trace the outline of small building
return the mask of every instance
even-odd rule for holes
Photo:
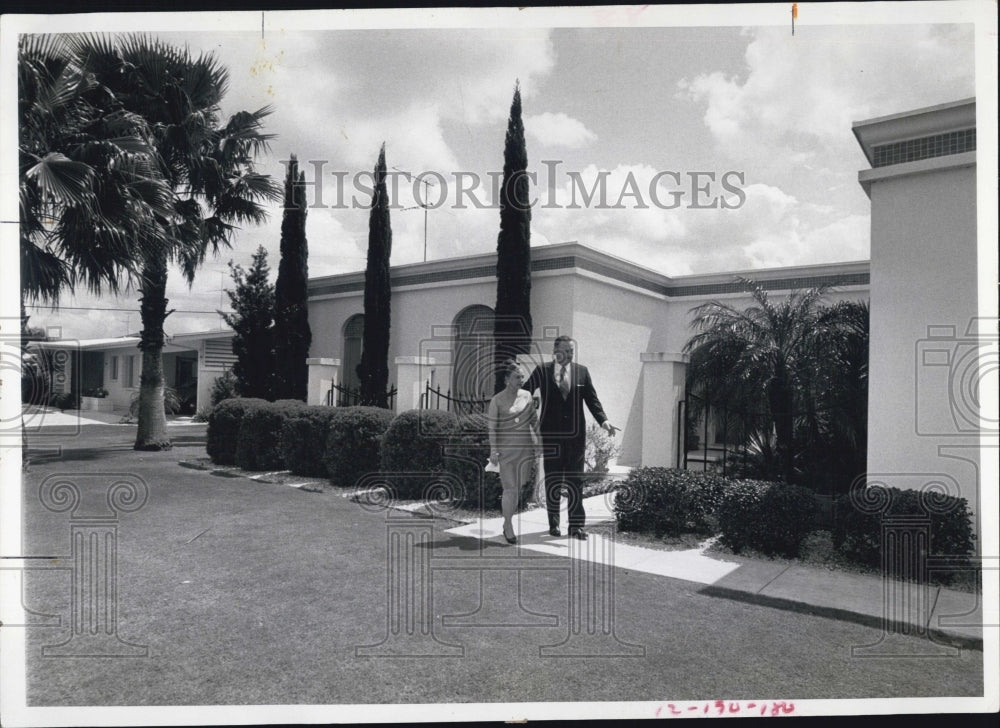
[[[41,341],[29,343],[28,350],[45,357],[50,378],[50,389],[53,394],[71,394],[79,397],[81,410],[126,412],[139,389],[142,353],[138,348],[139,336],[126,336],[117,338]],[[185,410],[192,413],[201,407],[209,404],[212,384],[235,360],[231,350],[232,331],[228,329],[172,336],[168,338],[163,350],[163,366],[165,385],[176,390]]]

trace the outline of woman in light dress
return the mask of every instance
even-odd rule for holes
[[[535,483],[536,457],[540,441],[537,434],[538,416],[531,393],[520,388],[526,377],[520,365],[514,359],[508,359],[500,367],[506,386],[491,399],[487,411],[491,455],[490,463],[498,467],[502,488],[501,506],[503,517],[503,535],[508,543],[515,544],[517,540],[513,527],[512,519],[517,507],[521,491],[525,483]]]

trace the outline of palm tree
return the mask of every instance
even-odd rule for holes
[[[776,453],[781,477],[791,482],[794,460],[793,441],[797,391],[801,391],[804,379],[815,366],[819,350],[816,342],[828,338],[824,329],[836,324],[821,315],[820,302],[828,289],[824,286],[790,293],[784,300],[774,304],[761,284],[741,277],[741,282],[752,295],[754,304],[743,310],[713,300],[691,310],[694,316],[691,326],[698,332],[685,344],[684,351],[691,354],[691,382],[708,387],[712,402],[724,402],[731,397],[746,403],[759,401],[760,393],[764,395],[766,411],[773,426]]]
[[[19,196],[21,301],[57,304],[63,292],[82,282],[92,293],[107,290],[116,293],[131,286],[137,275],[136,259],[165,249],[166,239],[154,217],[170,212],[170,191],[158,173],[151,131],[144,119],[123,109],[72,51],[60,35],[22,35],[18,49],[19,123]]]
[[[826,481],[833,490],[844,491],[867,467],[867,423],[869,332],[870,305],[863,301],[841,301],[823,309],[820,314],[820,325],[815,336],[817,356],[812,384],[813,390],[808,402],[808,425],[805,430],[807,444],[813,449],[812,465],[820,474],[817,479]]]
[[[254,112],[240,111],[222,123],[220,105],[228,87],[228,72],[211,53],[193,57],[187,49],[180,49],[143,35],[131,35],[117,40],[104,37],[77,37],[73,46],[130,111],[144,118],[150,125],[162,175],[173,194],[172,211],[158,220],[168,241],[167,249],[144,256],[141,261],[140,309],[142,324],[139,347],[142,352],[139,417],[135,449],[154,450],[170,448],[163,405],[164,384],[162,354],[168,300],[165,296],[169,261],[179,262],[190,285],[208,253],[230,246],[238,224],[260,224],[267,218],[263,202],[280,199],[280,189],[268,176],[256,173],[254,159],[266,150],[271,136],[262,133],[263,121],[272,111],[268,106]]]

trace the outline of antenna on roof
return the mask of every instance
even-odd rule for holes
[[[424,239],[423,262],[427,262],[427,231],[428,217],[427,212],[429,208],[426,204],[426,199],[417,205],[403,208],[401,211],[406,211],[421,208],[424,210]],[[434,182],[424,179],[418,177],[417,181],[426,186],[436,186]],[[400,169],[394,166],[393,169],[407,176],[408,180],[413,177],[412,173]]]

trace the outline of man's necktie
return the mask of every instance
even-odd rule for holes
[[[567,365],[563,365],[560,371],[560,375],[558,385],[564,399],[568,396],[570,390],[569,385],[566,374]]]

